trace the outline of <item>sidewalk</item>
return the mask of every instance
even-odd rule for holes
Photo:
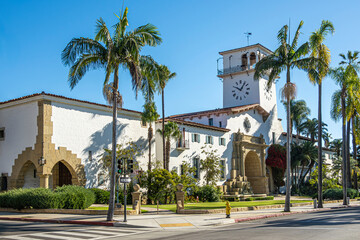
[[[171,213],[161,214],[154,213],[150,214],[135,215],[127,216],[127,223],[123,223],[123,215],[115,216],[115,222],[106,222],[106,216],[102,215],[85,215],[63,214],[38,214],[18,213],[0,212],[0,220],[26,221],[35,222],[63,223],[68,224],[83,224],[90,225],[113,226],[118,226],[142,228],[160,228],[158,229],[168,228],[172,229],[177,228],[201,228],[225,224],[229,224],[237,222],[247,221],[265,218],[274,217],[307,212],[320,211],[343,207],[341,203],[329,203],[324,205],[324,209],[314,209],[312,205],[308,206],[292,207],[290,213],[283,212],[283,208],[258,210],[238,212],[231,213],[231,218],[225,218],[225,214],[214,214],[188,215]],[[360,203],[351,201],[350,206],[360,206]]]

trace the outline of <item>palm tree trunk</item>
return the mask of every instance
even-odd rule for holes
[[[115,172],[116,160],[116,140],[117,118],[117,100],[118,78],[118,68],[116,68],[114,72],[113,101],[113,116],[112,137],[112,159],[111,163],[110,184],[110,190],[109,207],[107,215],[107,221],[113,221],[114,212],[115,198],[115,188],[116,176]]]
[[[350,120],[348,120],[347,123],[347,130],[346,139],[347,137],[346,144],[346,156],[347,166],[346,164],[347,170],[347,186],[348,188],[352,188],[351,175],[350,155]]]
[[[303,176],[304,167],[306,166],[302,165],[302,167],[299,178],[298,185],[298,189],[300,189],[300,185],[303,181],[304,177]]]
[[[342,145],[343,151],[342,150],[343,166],[342,182],[343,186],[343,205],[347,205],[347,186],[346,182],[347,176],[346,178],[347,173],[346,168],[347,163],[346,158],[346,129],[345,102],[345,92],[344,90],[342,91],[341,104],[342,116],[343,120],[342,129],[343,147]]]
[[[152,145],[153,129],[152,130],[151,121],[149,124],[148,133],[149,149],[149,155],[148,166],[148,170],[151,171],[151,152],[152,148],[151,150]]]
[[[165,119],[164,103],[164,89],[162,89],[162,128],[163,136],[162,134],[163,150],[163,168],[166,169],[166,158],[165,154],[166,156],[165,143],[165,137],[164,132],[165,134],[164,130],[165,122],[164,117]]]
[[[353,144],[353,159],[354,157],[356,164],[357,162],[357,151],[356,140],[356,136],[355,129],[356,131],[355,124],[355,116],[353,116],[352,119],[352,130],[353,140],[352,138]],[[354,187],[357,191],[358,187],[357,177],[357,173],[355,170],[354,173]]]
[[[166,168],[165,169],[169,171],[169,167],[170,153],[170,139],[169,137],[166,141],[166,148],[165,146],[166,152],[166,156],[165,160],[166,159],[165,163],[166,165],[165,164]]]
[[[291,122],[290,113],[290,96],[288,96],[287,99],[287,151],[286,158],[287,162],[286,177],[286,191],[285,206],[284,211],[286,212],[290,212],[290,203],[291,185],[290,170],[291,166],[291,162],[290,136],[291,138],[290,133],[291,133],[290,128],[290,120]],[[287,83],[291,82],[290,81],[290,69],[288,65],[287,70]]]
[[[323,204],[322,187],[322,168],[323,164],[322,153],[322,105],[321,99],[322,95],[322,87],[321,82],[319,82],[318,87],[318,164],[319,162],[318,169],[318,208],[323,208]]]

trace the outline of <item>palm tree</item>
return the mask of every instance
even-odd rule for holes
[[[347,178],[348,173],[347,169],[350,167],[346,160],[347,156],[347,152],[346,150],[347,146],[346,125],[347,121],[346,112],[346,101],[347,95],[353,83],[356,82],[356,75],[352,68],[337,67],[339,68],[329,70],[330,74],[337,84],[340,84],[341,90],[335,92],[332,97],[332,107],[331,116],[334,120],[338,120],[340,115],[339,110],[341,108],[341,114],[343,123],[342,124],[342,140],[343,146],[342,144],[343,175],[343,205],[347,205],[347,199],[346,201],[347,191]]]
[[[311,82],[318,85],[318,118],[319,122],[322,122],[322,104],[321,100],[322,96],[322,81],[328,73],[331,59],[330,51],[324,43],[325,37],[330,33],[334,33],[335,30],[333,24],[329,21],[323,20],[319,29],[313,32],[310,37],[309,42],[311,53],[310,55],[320,60],[321,64],[316,64],[312,65],[308,72],[308,75]],[[323,207],[322,198],[322,162],[323,164],[322,155],[322,138],[321,140],[322,133],[322,129],[321,125],[318,125],[318,134],[319,138],[318,145],[318,162],[319,166],[318,189],[318,207],[321,208]]]
[[[145,103],[143,107],[143,111],[141,117],[143,122],[149,123],[148,133],[149,155],[148,166],[148,170],[151,171],[152,148],[152,144],[153,132],[152,123],[156,121],[159,117],[159,114],[157,112],[156,106],[154,102],[154,95],[156,91],[156,86],[158,83],[158,64],[153,60],[151,56],[142,56],[140,61],[140,65],[142,73],[142,84],[141,89],[145,99]]]
[[[165,129],[165,115],[164,96],[164,90],[166,85],[169,80],[176,77],[176,73],[174,71],[173,73],[169,70],[167,66],[163,65],[159,65],[158,68],[159,79],[158,86],[159,93],[161,93],[162,97],[162,130],[164,133]],[[163,134],[162,138],[163,142],[163,165],[165,169],[166,163],[166,158],[165,141],[165,137]]]
[[[144,105],[144,110],[142,114],[142,121],[145,122],[149,123],[148,134],[149,153],[148,168],[149,171],[151,171],[151,148],[152,144],[153,132],[152,123],[156,121],[159,117],[159,114],[157,113],[156,106],[154,102],[146,102]]]
[[[356,109],[360,109],[359,106],[359,86],[355,87],[353,86],[351,91],[348,92],[346,102],[347,125],[347,132],[346,137],[347,135],[346,147],[347,177],[347,183],[348,187],[351,187],[351,179],[350,158],[350,127],[351,119],[358,114],[356,114]],[[346,69],[350,71],[358,78],[358,72],[360,71],[360,67],[359,52],[357,51],[354,52],[348,51],[347,55],[343,54],[339,54],[342,59],[342,61],[338,64],[346,66]],[[354,81],[353,84],[359,85],[358,81]]]
[[[118,89],[119,81],[119,68],[128,69],[132,78],[133,89],[137,91],[141,85],[141,73],[139,65],[140,53],[143,46],[155,46],[161,43],[161,39],[157,28],[151,24],[147,24],[139,27],[131,31],[126,31],[128,24],[127,14],[129,9],[127,7],[124,12],[118,16],[119,22],[113,26],[114,30],[113,37],[110,32],[103,19],[97,20],[96,29],[96,35],[94,39],[88,38],[74,38],[70,41],[62,52],[62,61],[65,66],[70,66],[68,80],[70,84],[70,88],[73,89],[89,70],[102,68],[105,69],[105,79],[104,84],[108,84],[110,79],[111,74],[113,74],[113,83],[109,85],[112,89],[113,107],[112,150],[116,149],[116,137],[117,107],[120,97]],[[109,208],[107,218],[108,221],[112,221],[114,213],[115,193],[115,179],[116,151],[112,151],[111,177],[110,180],[110,193]]]
[[[342,139],[334,139],[334,140],[330,142],[329,146],[331,150],[335,151],[336,153],[337,158],[341,157],[340,156],[340,155],[342,148]]]
[[[318,140],[318,128],[319,124],[318,123],[318,119],[315,118],[311,119],[308,118],[308,119],[301,124],[299,128],[300,128],[300,131],[308,137],[310,137],[310,141],[312,142],[316,142],[314,141]],[[323,133],[323,137],[327,132],[328,130],[327,128],[327,124],[322,122],[321,127]]]
[[[322,136],[323,136],[324,144],[325,148],[329,148],[332,137],[333,136],[329,133],[323,133]]]
[[[170,121],[165,125],[164,130],[158,129],[158,131],[166,141],[165,150],[166,150],[165,153],[164,169],[168,170],[169,172],[170,153],[171,147],[171,140],[172,138],[176,140],[180,138],[181,137],[181,133],[179,129],[177,124],[173,122]]]
[[[291,132],[291,137],[292,135],[292,131],[293,127],[296,131],[296,136],[298,145],[299,143],[299,138],[301,130],[300,126],[310,113],[310,109],[307,106],[305,101],[303,100],[294,101],[296,100],[290,100],[290,112],[291,124],[290,128]],[[282,102],[286,109],[287,105],[287,102],[283,101]]]
[[[263,58],[256,64],[255,69],[254,79],[258,79],[262,77],[268,76],[268,87],[272,84],[282,71],[286,70],[286,83],[282,90],[282,96],[287,102],[287,167],[286,176],[287,180],[286,185],[286,198],[284,211],[289,212],[290,210],[290,170],[291,164],[290,133],[291,131],[290,126],[291,122],[290,113],[290,101],[295,98],[296,92],[296,85],[291,82],[290,75],[291,69],[296,68],[306,70],[310,64],[314,62],[315,58],[302,58],[309,52],[309,44],[305,43],[298,47],[298,40],[303,21],[301,21],[295,33],[292,43],[287,43],[288,37],[288,25],[283,26],[278,33],[277,37],[280,45],[275,51],[275,52]]]

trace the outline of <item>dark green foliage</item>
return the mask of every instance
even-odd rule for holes
[[[61,201],[59,205],[66,209],[84,209],[90,207],[95,201],[95,196],[94,192],[89,189],[85,189],[85,188],[78,186],[70,185],[66,185],[61,187],[56,188],[54,192],[61,195],[60,199]]]
[[[68,186],[59,187],[54,191],[47,189],[43,188],[17,189],[11,190],[0,194],[0,207],[2,208],[27,209],[31,208],[38,209],[53,209],[57,208],[59,209],[63,208],[74,209],[84,209],[88,207],[95,202],[95,194],[91,190],[78,186],[74,186],[70,185]]]
[[[339,200],[343,199],[343,189],[339,188],[335,189],[329,189],[325,191],[323,195],[324,199],[335,200]],[[347,196],[353,199],[357,197],[359,197],[359,192],[355,189],[347,189]]]
[[[219,202],[222,194],[219,188],[214,186],[208,185],[204,185],[206,186],[199,187],[199,190],[194,194],[198,196],[199,196],[199,200],[205,202]]]
[[[250,197],[245,199],[245,201],[250,201],[265,200],[274,200],[274,196],[269,196],[265,197]]]
[[[107,204],[109,203],[110,193],[109,191],[101,189],[96,188],[92,188],[89,190],[92,190],[95,195],[95,202],[93,203],[98,204]]]

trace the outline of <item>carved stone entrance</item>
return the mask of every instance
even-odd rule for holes
[[[262,135],[259,137],[250,136],[239,132],[234,134],[233,148],[231,170],[231,177],[225,183],[225,188],[226,196],[241,197],[241,195],[253,194],[269,194],[268,179],[266,176],[265,151],[268,145],[266,145]]]

